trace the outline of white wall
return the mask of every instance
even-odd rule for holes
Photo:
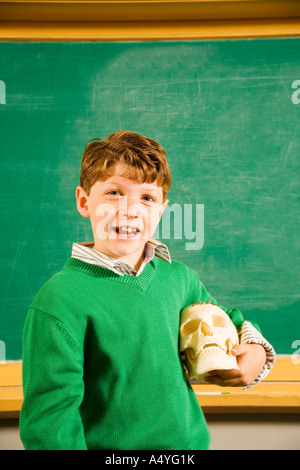
[[[208,415],[206,416],[212,437],[211,450],[300,450],[300,414],[296,415]],[[19,437],[18,424],[18,420],[0,420],[0,450],[22,450],[23,446]]]
[[[233,450],[300,450],[300,414],[296,415],[207,415],[206,417],[212,437],[211,450],[224,450],[228,449]]]

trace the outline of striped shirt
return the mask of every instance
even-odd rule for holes
[[[147,263],[151,261],[154,256],[171,263],[171,259],[169,251],[166,245],[151,238],[145,245],[144,255],[144,259],[138,271],[137,271],[129,264],[125,262],[121,262],[116,259],[98,251],[93,248],[95,242],[74,243],[72,249],[72,257],[91,264],[95,264],[105,268],[110,269],[116,273],[122,275],[126,274],[138,276],[143,270]]]
[[[127,275],[139,276],[149,261],[155,256],[171,264],[171,257],[167,246],[161,242],[153,239],[151,239],[145,244],[144,259],[140,267],[137,271],[129,264],[104,254],[94,249],[94,242],[73,243],[71,256],[90,264],[94,264],[110,270],[122,276]],[[257,378],[248,386],[243,388],[245,390],[251,388],[265,378],[272,368],[276,359],[276,354],[272,346],[250,322],[244,321],[241,330],[238,332],[240,344],[245,343],[249,344],[253,343],[262,345],[265,349],[267,358],[265,364]]]

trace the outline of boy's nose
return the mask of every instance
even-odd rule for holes
[[[140,206],[138,198],[133,198],[125,197],[122,201],[121,205],[121,209],[120,207],[122,213],[126,213],[127,216],[137,217],[140,213]]]

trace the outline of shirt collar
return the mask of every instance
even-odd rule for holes
[[[122,275],[126,274],[139,276],[143,270],[147,263],[151,261],[154,256],[171,264],[171,257],[167,246],[161,242],[153,239],[151,239],[145,244],[144,259],[138,271],[137,271],[129,264],[125,262],[121,262],[116,259],[98,251],[93,248],[94,244],[94,241],[87,242],[73,243],[71,256],[90,264],[94,264],[111,270],[118,274]]]

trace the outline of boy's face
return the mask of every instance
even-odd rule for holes
[[[94,249],[130,264],[137,270],[142,261],[145,244],[153,235],[163,212],[168,203],[167,199],[163,204],[163,190],[155,183],[141,183],[123,176],[124,169],[121,165],[117,165],[113,176],[105,181],[99,181],[92,186],[89,197],[85,192],[83,188],[79,186],[76,190],[77,207],[81,215],[85,217],[90,217],[94,238]]]

